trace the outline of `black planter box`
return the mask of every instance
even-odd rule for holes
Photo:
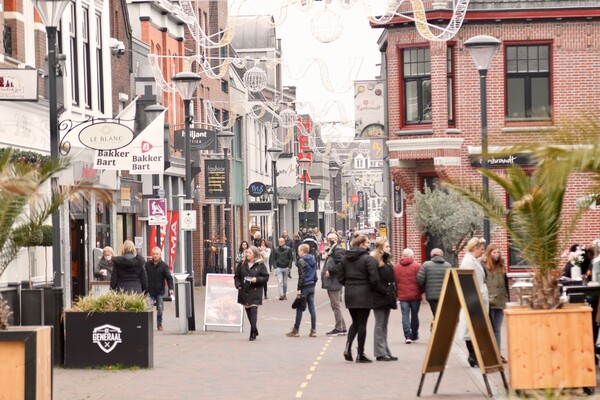
[[[98,367],[118,364],[124,367],[131,367],[136,366],[144,368],[153,368],[153,311],[146,312],[113,312],[105,313],[65,312],[65,368],[74,368]]]

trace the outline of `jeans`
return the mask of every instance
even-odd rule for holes
[[[347,331],[346,326],[341,307],[341,303],[342,291],[340,290],[328,290],[328,294],[335,319],[335,329],[339,331]]]
[[[402,323],[403,327],[404,335],[406,339],[414,339],[418,337],[419,323],[419,319],[418,315],[421,303],[420,299],[413,301],[400,301],[402,316]]]
[[[151,307],[155,305],[156,305],[157,311],[157,325],[162,325],[163,313],[164,309],[163,294],[155,295],[151,295],[150,293],[149,298],[149,302]]]
[[[504,310],[500,309],[490,308],[489,311],[489,315],[492,326],[499,352],[501,348],[501,329],[503,321],[504,314]]]
[[[311,316],[311,329],[314,330],[316,329],[316,314],[314,301],[315,289],[315,285],[308,286],[302,287],[301,291],[301,295],[306,297],[308,310]],[[296,317],[294,327],[294,329],[299,330],[302,318],[303,312],[301,308],[296,308]]]
[[[289,272],[289,268],[281,268],[279,267],[275,269],[277,277],[278,282],[279,296],[281,297],[286,296],[287,290],[287,281]]]

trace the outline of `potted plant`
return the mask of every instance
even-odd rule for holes
[[[563,306],[560,299],[559,279],[561,274],[559,266],[561,250],[590,204],[598,199],[600,191],[595,190],[580,203],[577,212],[569,214],[563,212],[568,180],[574,172],[591,172],[600,175],[600,146],[592,140],[589,145],[568,144],[557,135],[558,140],[550,141],[561,145],[518,146],[507,149],[503,154],[528,153],[536,163],[531,172],[520,166],[514,165],[507,169],[505,174],[496,173],[488,169],[479,171],[503,189],[512,198],[512,207],[507,209],[503,198],[499,198],[492,193],[486,194],[479,188],[447,180],[444,185],[457,191],[482,207],[485,214],[496,224],[505,228],[513,246],[519,250],[533,272],[533,291],[528,308],[506,309],[507,334],[511,386],[516,389],[584,387],[596,387],[592,330],[591,307],[576,305]]]
[[[79,298],[70,309],[65,310],[64,314],[65,330],[65,368],[81,368],[117,365],[127,367],[139,367],[148,368],[153,367],[153,331],[152,327],[153,313],[149,307],[145,295],[110,291],[94,299],[93,294]]]

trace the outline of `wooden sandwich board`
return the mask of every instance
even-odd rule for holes
[[[417,394],[418,398],[420,396],[426,373],[439,372],[439,376],[434,389],[434,395],[437,393],[450,352],[458,323],[460,311],[464,312],[465,317],[478,364],[483,376],[484,382],[489,396],[492,396],[487,374],[493,372],[500,372],[505,388],[509,389],[507,383],[501,359],[487,311],[484,306],[473,270],[452,268],[447,270],[435,318],[432,332],[422,370],[422,375]]]

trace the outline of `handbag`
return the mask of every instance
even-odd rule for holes
[[[386,297],[389,305],[391,309],[397,309],[398,306],[397,301],[398,303],[396,287],[395,283],[390,283],[387,288]]]
[[[300,308],[303,311],[305,311],[307,306],[307,303],[306,296],[298,295],[293,302],[291,306],[293,310],[294,309]]]

